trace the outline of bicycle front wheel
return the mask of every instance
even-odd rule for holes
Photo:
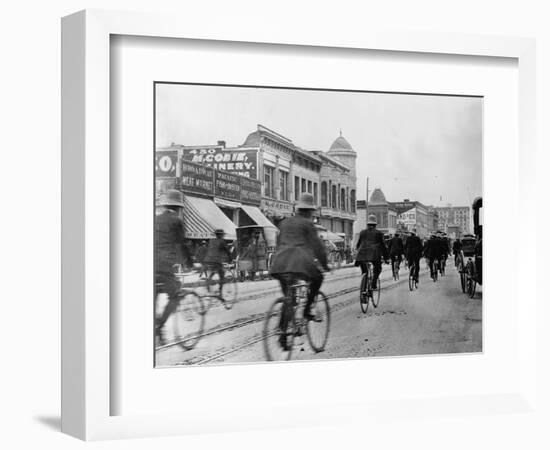
[[[317,353],[323,351],[327,342],[330,329],[330,308],[327,297],[321,292],[319,292],[316,297],[311,307],[311,313],[315,316],[315,320],[307,320],[307,336],[312,349]]]
[[[181,297],[178,303],[177,309],[173,313],[174,338],[183,349],[189,350],[195,347],[199,341],[204,330],[205,318],[205,307],[202,298],[194,292],[188,292]]]
[[[380,279],[378,279],[377,282],[377,287],[372,293],[372,302],[374,307],[377,308],[379,304],[380,299],[380,295],[381,285]]]
[[[367,313],[368,309],[369,301],[368,294],[368,290],[370,282],[370,279],[367,272],[362,275],[360,287],[360,303],[361,311],[365,314]]]
[[[267,361],[281,361],[290,360],[292,353],[295,333],[294,318],[290,319],[286,330],[282,330],[281,324],[285,305],[285,298],[279,298],[273,303],[268,311],[264,320],[263,339],[265,356]],[[281,344],[281,335],[286,332],[286,337],[287,349],[284,349]],[[287,307],[292,308],[290,304]]]

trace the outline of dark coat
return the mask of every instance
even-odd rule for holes
[[[439,239],[434,238],[430,238],[426,243],[424,250],[424,255],[425,257],[430,259],[434,258],[438,258],[442,253],[442,249],[441,240]]]
[[[402,240],[400,237],[395,237],[395,236],[390,240],[389,245],[389,252],[390,256],[398,256],[403,254],[404,252],[404,248]]]
[[[200,246],[199,246],[196,252],[196,261],[202,264],[204,262],[207,252],[208,249],[206,245],[202,245]]]
[[[221,264],[225,262],[231,261],[232,257],[229,249],[224,239],[222,238],[217,238],[210,240],[206,256],[204,262],[208,264]]]
[[[280,224],[280,230],[277,247],[270,272],[276,278],[281,274],[289,273],[302,275],[305,279],[318,276],[320,272],[314,261],[315,257],[323,268],[327,269],[327,258],[323,244],[318,236],[313,224],[309,219],[297,215],[297,216],[286,218]]]
[[[421,258],[423,251],[423,245],[421,240],[417,235],[408,236],[405,245],[405,253],[407,258],[410,259]]]
[[[377,262],[381,259],[388,260],[388,251],[384,239],[384,234],[374,228],[370,229],[367,228],[360,233],[356,247],[357,249],[356,264],[362,262],[373,261]]]
[[[179,218],[177,213],[167,208],[163,213],[155,217],[155,263],[156,271],[165,272],[173,272],[173,264],[189,264],[190,256],[184,244],[184,234],[183,221]]]

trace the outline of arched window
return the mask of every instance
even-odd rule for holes
[[[356,211],[356,195],[355,190],[351,190],[350,193],[350,208],[352,213],[355,213]]]
[[[342,210],[346,210],[346,193],[345,188],[341,188],[340,193],[340,209]]]
[[[324,180],[321,184],[321,206],[326,207],[328,206],[328,197],[327,184]]]
[[[337,209],[337,189],[336,185],[332,185],[332,202],[331,206],[333,209]]]

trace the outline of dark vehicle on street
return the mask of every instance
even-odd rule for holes
[[[482,197],[477,197],[472,204],[473,214],[475,241],[472,253],[467,262],[464,270],[465,276],[466,291],[469,297],[473,298],[475,294],[477,284],[482,285],[482,225],[481,221],[482,201]]]

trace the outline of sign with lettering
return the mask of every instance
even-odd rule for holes
[[[288,215],[292,214],[294,210],[294,207],[292,203],[283,202],[274,200],[262,199],[261,204],[262,209],[270,212],[283,214]]]
[[[211,195],[214,195],[214,171],[212,168],[182,160],[180,163],[180,175],[179,179],[181,191]]]
[[[253,203],[259,205],[261,201],[261,183],[257,180],[247,178],[243,177],[240,177],[241,185],[241,201],[247,203]]]
[[[176,176],[177,158],[177,151],[173,150],[168,151],[159,151],[155,152],[155,173],[157,178],[171,178]]]
[[[227,149],[221,146],[211,146],[209,147],[187,147],[182,149],[182,158],[185,160],[205,165],[219,170],[253,179],[258,179],[258,150],[254,149]]]
[[[234,200],[240,200],[240,194],[241,188],[240,177],[236,175],[230,173],[222,172],[217,170],[215,173],[215,190],[214,188],[215,195],[224,198]]]

